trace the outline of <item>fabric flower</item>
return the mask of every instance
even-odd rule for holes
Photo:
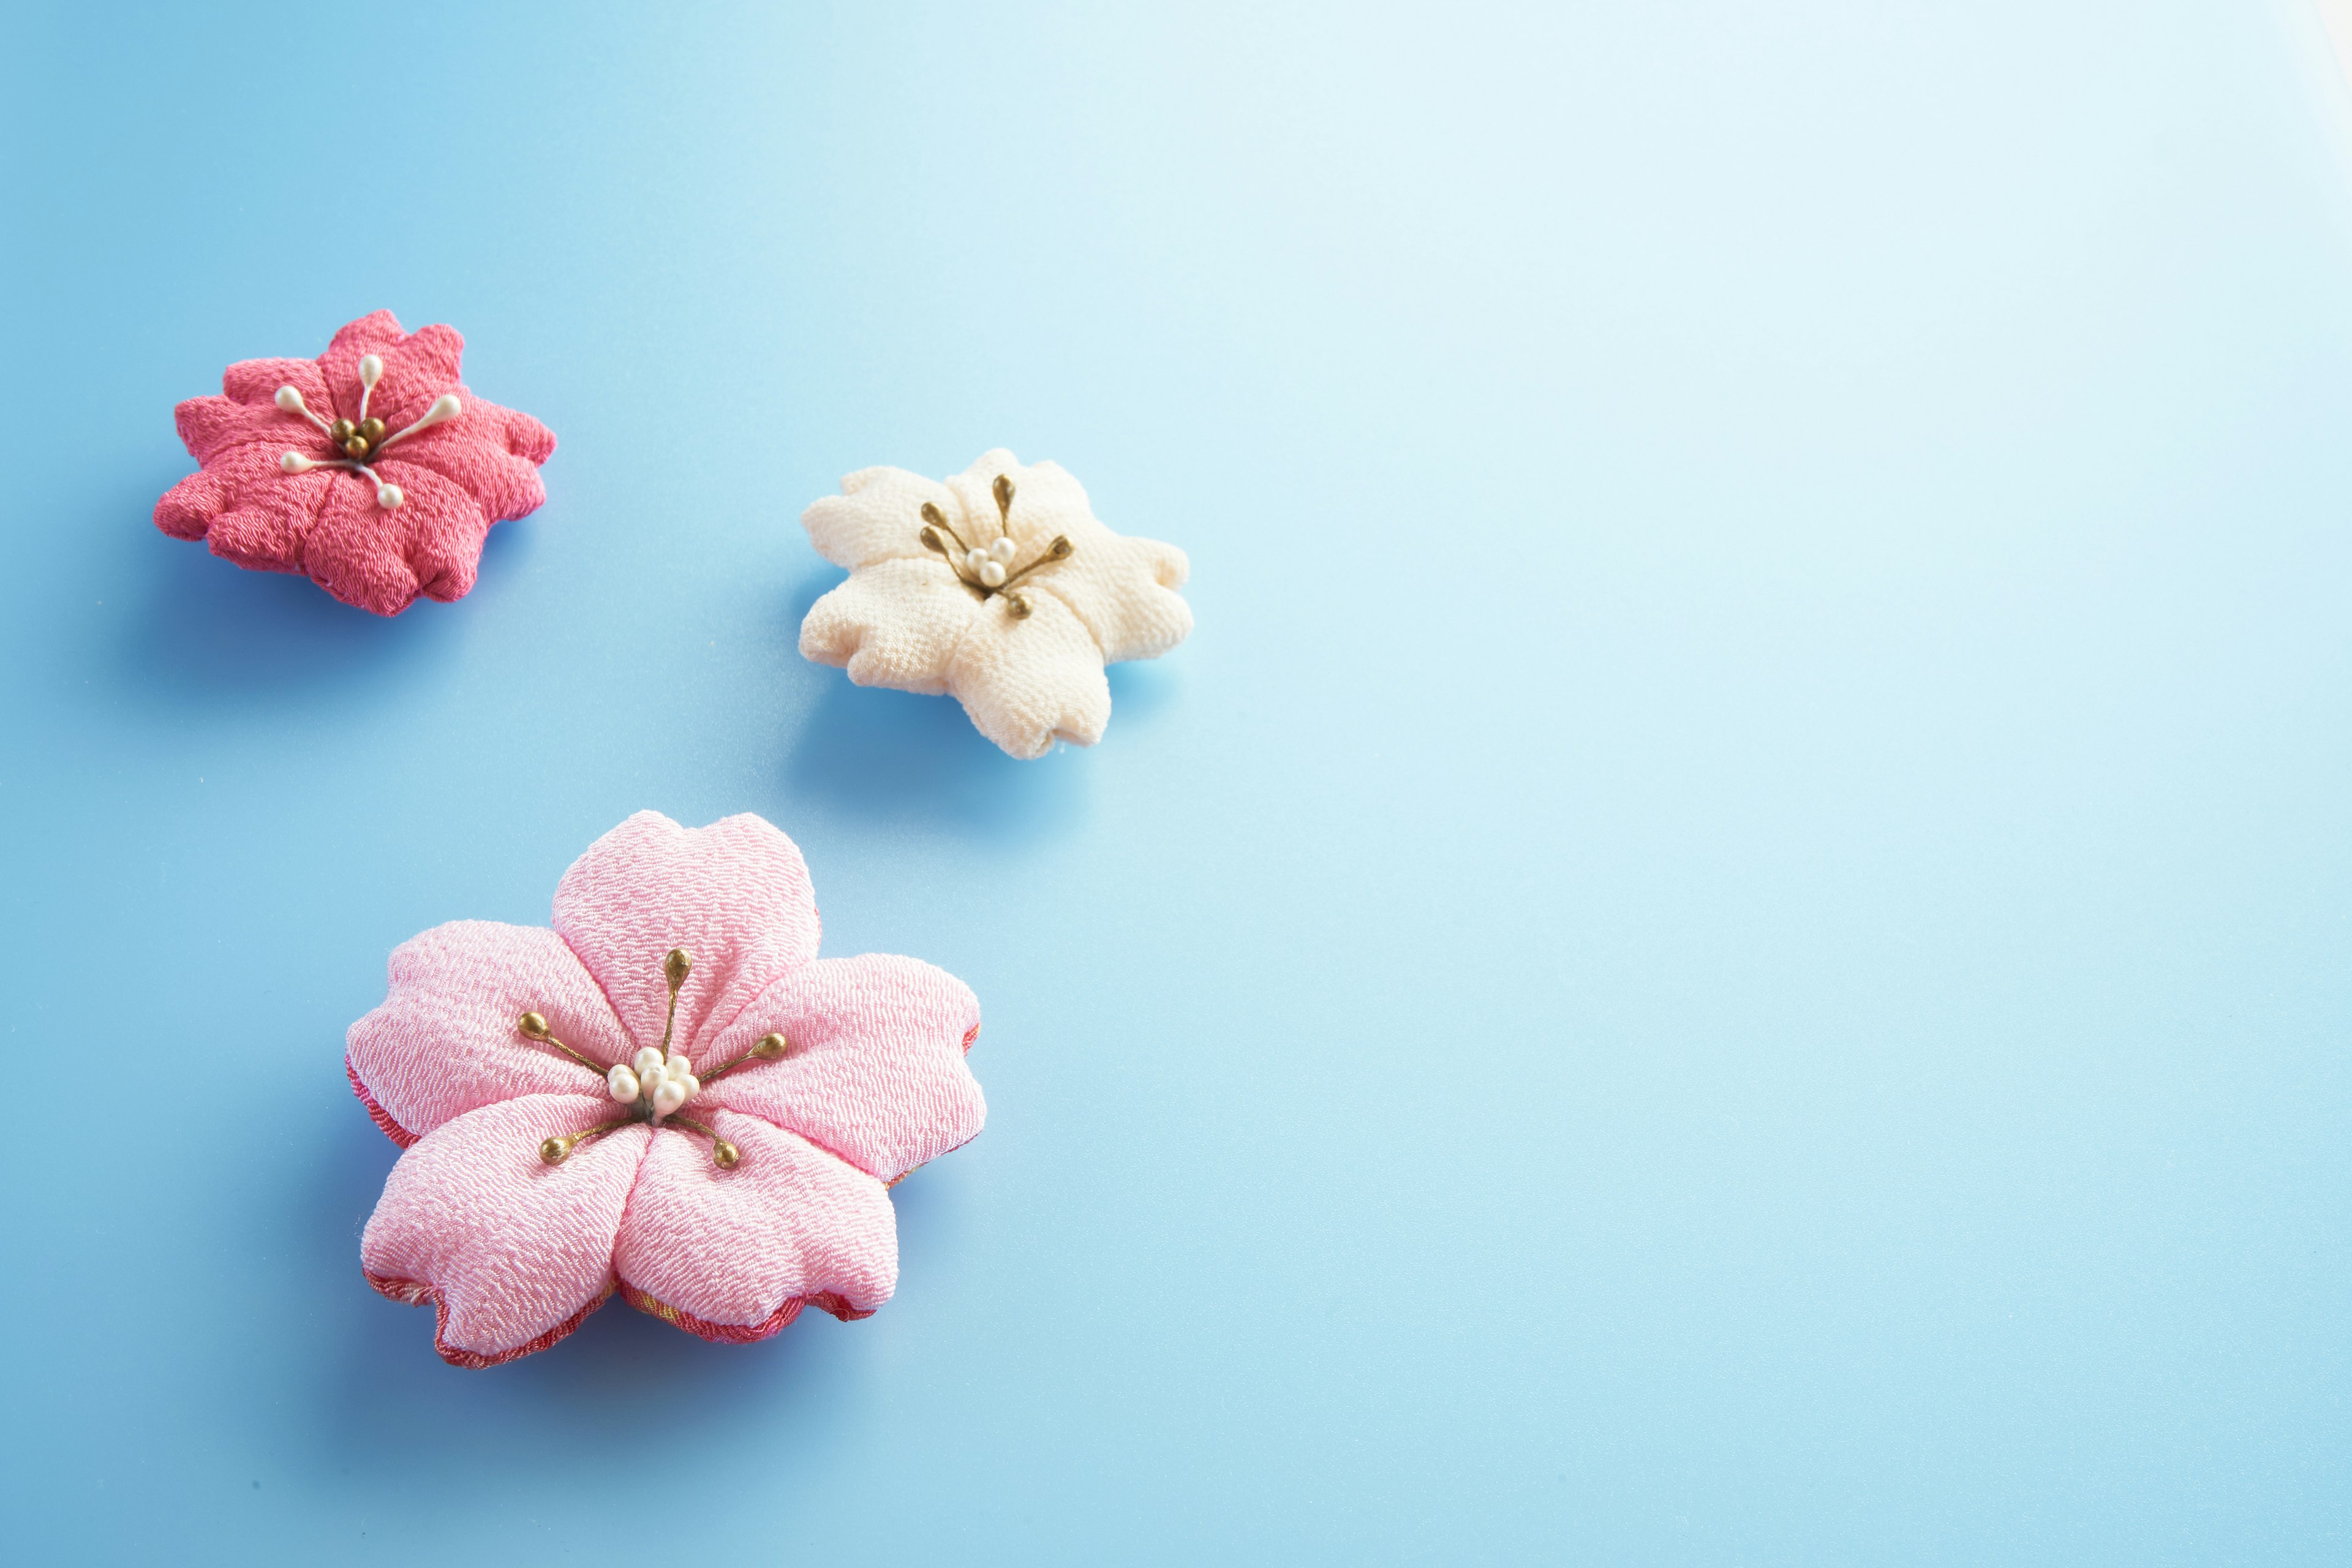
[[[964,1058],[980,1027],[977,1002],[964,984],[932,965],[897,956],[816,959],[820,923],[803,859],[790,839],[757,816],[737,816],[696,831],[644,811],[604,836],[567,871],[555,894],[552,930],[464,920],[425,931],[394,952],[388,999],[349,1030],[346,1071],[376,1123],[404,1150],[362,1238],[368,1281],[393,1300],[436,1305],[436,1348],[453,1364],[484,1367],[544,1348],[571,1332],[616,1289],[631,1304],[714,1342],[750,1342],[775,1334],[809,1304],[845,1320],[866,1317],[892,1295],[898,1268],[890,1184],[980,1131],[986,1107]]]
[[[957,697],[982,732],[1015,758],[1041,757],[1058,740],[1088,746],[1099,739],[1110,715],[1108,663],[1160,657],[1192,630],[1192,613],[1176,590],[1188,579],[1188,558],[1176,546],[1114,533],[1095,518],[1079,483],[1054,462],[1026,467],[1000,448],[942,484],[895,468],[865,468],[842,480],[843,495],[816,500],[802,519],[818,552],[853,574],[817,601],[803,623],[799,649],[812,661],[845,668],[853,683]]]
[[[380,615],[395,615],[420,595],[452,602],[473,587],[485,535],[492,523],[524,517],[546,500],[538,468],[554,450],[555,437],[534,418],[477,398],[458,379],[463,337],[452,327],[436,324],[404,336],[393,312],[379,310],[341,328],[317,361],[268,359],[235,363],[223,375],[224,395],[184,400],[174,410],[178,434],[202,468],[167,491],[153,512],[158,528],[175,538],[205,541],[214,553],[248,569],[305,574],[340,600]]]

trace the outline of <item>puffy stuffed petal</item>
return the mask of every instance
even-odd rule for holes
[[[935,695],[945,692],[950,664],[966,631],[986,611],[944,562],[935,556],[926,560],[886,560],[860,569],[813,605],[800,632],[800,652],[812,661],[845,668],[852,682]]]
[[[374,485],[350,470],[333,470],[325,504],[305,540],[301,564],[312,580],[346,603],[385,616],[397,614],[421,595],[453,600],[470,587],[487,521],[478,507],[462,489],[425,470],[411,468],[398,481],[407,493],[399,508],[382,507]]]
[[[535,1095],[481,1108],[440,1127],[407,1151],[395,1166],[362,1237],[362,1261],[371,1284],[397,1300],[437,1302],[436,1345],[445,1358],[463,1365],[484,1365],[541,1348],[571,1331],[611,1289],[614,1244],[652,1132],[642,1124],[627,1126],[577,1148],[561,1164],[548,1165],[538,1152],[542,1140],[582,1131],[609,1118],[610,1103],[572,1095]]]
[[[259,411],[265,410],[285,421],[289,431],[306,431],[317,437],[317,428],[299,416],[279,414],[273,403],[279,387],[290,384],[301,393],[309,408],[330,421],[337,417],[331,390],[317,361],[310,359],[265,358],[234,363],[223,374],[223,392],[227,398]],[[206,454],[196,450],[192,441],[189,448],[200,462],[209,460]],[[182,426],[184,440],[189,432]]]
[[[280,451],[289,448],[324,454],[324,437],[300,416],[279,411],[269,399],[278,386],[304,378],[281,376],[259,403],[247,403],[229,396],[206,396],[184,400],[174,410],[175,428],[190,454],[205,464],[239,445],[273,440]],[[312,372],[307,379],[314,387],[320,382],[310,362],[262,362],[277,367],[303,367]]]
[[[527,415],[462,394],[466,411],[456,420],[435,427],[395,446],[378,467],[383,469],[409,465],[427,468],[466,489],[484,513],[487,522],[521,518],[543,504],[547,494],[538,470],[555,448],[555,437],[545,426]]]
[[[1055,462],[1021,466],[1010,451],[996,448],[949,483],[965,507],[987,506],[993,520],[992,485],[999,475],[1013,482],[1013,530],[1022,563],[1035,559],[1057,534],[1070,539],[1073,553],[1026,579],[1067,603],[1092,634],[1107,662],[1158,657],[1182,641],[1193,626],[1192,612],[1177,590],[1189,577],[1189,562],[1182,550],[1159,542],[1119,535],[1097,520],[1079,481]]]
[[[693,967],[680,994],[674,1046],[700,1064],[707,1060],[707,1039],[778,978],[815,956],[820,925],[805,862],[789,837],[755,815],[738,815],[700,829],[688,829],[656,812],[644,810],[604,836],[568,869],[554,897],[554,926],[593,974],[634,1039],[643,1046],[659,1042],[669,997],[662,963],[668,950],[684,949]]]
[[[1026,592],[1034,612],[1025,618],[1013,616],[1001,596],[991,601],[960,646],[950,668],[949,685],[983,734],[1014,757],[1029,759],[1043,755],[1057,739],[1089,746],[1098,740],[1109,718],[1110,700],[1102,656],[1091,634],[1064,601],[1045,593]]]
[[[654,1136],[614,1248],[614,1269],[635,1301],[709,1338],[758,1339],[784,1326],[806,1301],[845,1318],[867,1315],[889,1298],[898,1278],[895,1215],[883,1183],[799,1138],[752,1117],[721,1110],[706,1120],[740,1149],[740,1160],[730,1171],[716,1167],[708,1140],[669,1130]]]
[[[215,458],[208,466],[177,482],[158,502],[153,515],[157,528],[177,539],[209,541],[214,552],[242,564],[277,572],[299,570],[301,542],[325,506],[340,470],[320,470],[289,476],[278,466],[281,445],[273,441],[255,441]]]
[[[542,1014],[557,1039],[604,1067],[625,1059],[635,1049],[591,974],[555,932],[545,928],[461,920],[429,930],[395,948],[389,962],[389,993],[384,1002],[352,1026],[346,1038],[351,1075],[382,1113],[413,1139],[480,1107],[531,1094],[558,1093],[594,1096],[604,1092],[594,1075],[551,1045],[523,1037],[516,1023],[527,1012]]]
[[[735,1058],[772,1030],[785,1035],[790,1049],[782,1060],[751,1060],[708,1086],[697,1101],[751,1114],[800,1134],[887,1183],[974,1137],[985,1120],[985,1099],[965,1062],[965,1050],[980,1022],[979,1005],[969,988],[945,971],[910,957],[868,955],[813,962],[764,992],[711,1045],[713,1065]]]
[[[455,328],[440,324],[427,325],[413,334],[404,334],[393,311],[379,310],[340,329],[319,363],[341,416],[356,419],[362,388],[359,374],[360,359],[372,353],[383,362],[383,374],[368,400],[369,414],[383,418],[394,432],[425,414],[438,395],[454,392],[466,396],[459,382],[464,340]]]
[[[987,511],[985,535],[977,539],[954,494],[938,482],[897,468],[877,467],[851,474],[842,480],[843,496],[822,498],[805,510],[803,521],[817,551],[834,563],[855,570],[888,558],[936,556],[921,543],[922,506],[927,500],[940,507],[950,525],[970,545],[995,536],[993,503]]]
[[[1106,662],[1157,658],[1181,643],[1192,631],[1193,619],[1188,602],[1175,591],[1189,578],[1189,562],[1181,549],[1152,540],[1116,535],[1101,529],[1100,537],[1034,579],[1038,588],[1066,602],[1095,637]]]

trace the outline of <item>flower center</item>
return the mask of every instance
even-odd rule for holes
[[[1010,511],[1015,489],[1008,476],[997,476],[992,490],[1000,510],[1000,534],[986,544],[967,544],[934,503],[925,501],[919,511],[926,524],[919,535],[921,543],[943,556],[960,581],[983,601],[1002,592],[1013,618],[1026,618],[1034,610],[1026,594],[1009,591],[1018,580],[1045,565],[1066,560],[1075,549],[1066,535],[1056,535],[1038,556],[1016,570],[1013,564],[1020,550],[1010,530]]]
[[[685,951],[673,948],[663,960],[669,1004],[661,1044],[641,1047],[630,1060],[604,1068],[554,1037],[543,1013],[528,1011],[517,1021],[517,1032],[526,1039],[549,1045],[603,1079],[605,1094],[626,1110],[623,1115],[573,1133],[546,1138],[539,1146],[540,1157],[550,1165],[561,1164],[577,1148],[619,1128],[638,1122],[686,1131],[710,1140],[714,1163],[722,1170],[734,1168],[741,1157],[739,1147],[700,1121],[677,1113],[705,1087],[686,1054],[670,1048],[679,993],[693,965]],[[791,1048],[784,1034],[771,1031],[747,1050],[711,1070],[709,1079],[714,1082],[749,1061],[780,1059]]]
[[[363,355],[358,367],[362,389],[358,419],[327,420],[308,407],[299,391],[290,384],[278,388],[274,400],[279,411],[299,416],[316,426],[341,456],[318,458],[290,449],[280,456],[280,469],[291,475],[331,466],[357,471],[376,487],[376,500],[383,510],[395,510],[405,501],[400,486],[384,481],[363,459],[382,454],[398,443],[431,426],[458,418],[464,410],[460,399],[449,393],[438,396],[424,415],[401,430],[387,434],[384,421],[368,414],[368,403],[384,368],[379,355]]]

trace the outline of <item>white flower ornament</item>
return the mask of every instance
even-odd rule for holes
[[[1098,740],[1110,716],[1108,663],[1160,657],[1192,630],[1192,614],[1177,589],[1188,579],[1188,558],[1173,545],[1116,534],[1095,518],[1079,483],[1054,462],[1027,467],[1000,448],[943,484],[896,468],[869,468],[845,478],[842,495],[819,499],[802,519],[817,551],[852,575],[816,602],[803,623],[799,649],[811,661],[845,668],[855,684],[957,696],[980,731],[1015,758],[1041,757],[1059,740],[1087,746]]]

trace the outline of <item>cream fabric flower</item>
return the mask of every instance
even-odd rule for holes
[[[1057,740],[1087,746],[1098,740],[1110,716],[1107,663],[1160,656],[1189,635],[1193,616],[1177,590],[1189,576],[1188,558],[1173,545],[1116,534],[1096,519],[1079,483],[1054,462],[1025,467],[999,448],[943,484],[893,467],[862,469],[842,480],[843,494],[814,502],[802,519],[818,552],[853,574],[814,605],[801,629],[800,650],[810,660],[844,668],[856,684],[958,697],[979,730],[1013,757],[1043,756]]]

